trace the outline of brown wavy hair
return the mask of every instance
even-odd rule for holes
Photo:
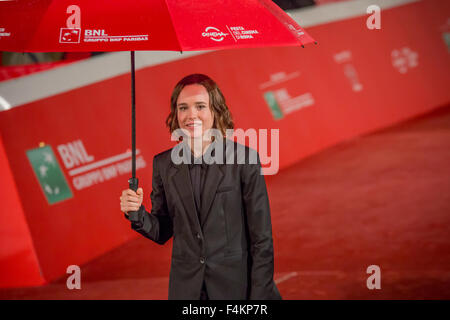
[[[225,129],[234,129],[234,123],[232,119],[232,116],[226,104],[224,95],[223,95],[216,82],[206,75],[202,74],[190,74],[179,81],[174,88],[171,96],[170,107],[170,113],[166,120],[166,125],[169,129],[170,133],[179,128],[177,114],[177,100],[181,91],[185,86],[193,84],[199,84],[205,87],[209,96],[210,107],[214,115],[214,122],[212,127],[221,131],[224,137],[226,136]]]

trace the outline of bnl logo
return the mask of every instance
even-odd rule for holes
[[[60,34],[59,43],[79,43],[81,34],[81,10],[79,6],[75,5],[71,5],[67,7],[66,12],[69,16],[66,21],[66,27],[60,29]]]
[[[64,174],[51,146],[46,144],[45,146],[34,149],[27,150],[26,153],[30,164],[40,185],[41,189],[49,204],[51,205],[64,200],[72,198],[73,194],[68,184]]]
[[[60,31],[60,43],[78,43],[80,42],[80,38],[81,30],[77,28],[78,29],[68,28],[61,28]]]
[[[105,34],[105,30],[100,29],[96,29],[90,30],[92,29],[86,29],[85,32],[85,36],[95,37],[96,36],[102,37],[103,36],[107,36],[107,34]]]

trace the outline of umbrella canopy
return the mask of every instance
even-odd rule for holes
[[[281,9],[270,0],[130,0],[126,1],[118,0],[13,0],[0,2],[0,49],[4,51],[32,52],[109,51],[160,50],[182,51],[249,47],[303,45],[314,41],[302,28]]]
[[[5,51],[30,52],[115,51],[131,51],[132,107],[132,178],[128,180],[130,189],[135,191],[139,188],[136,176],[135,91],[134,50],[159,50],[180,51],[279,46],[302,46],[315,41],[292,19],[281,9],[270,0],[126,0],[1,0],[0,5],[0,50]],[[132,222],[138,222],[137,212],[130,212],[129,217]]]

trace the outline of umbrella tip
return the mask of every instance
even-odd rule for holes
[[[315,42],[313,43],[317,45],[317,41],[313,41]]]

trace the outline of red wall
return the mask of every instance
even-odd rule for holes
[[[38,258],[34,249],[33,242],[24,214],[19,196],[4,147],[2,138],[0,135],[0,174],[1,178],[0,199],[2,206],[0,217],[0,287],[28,286],[32,286],[44,284],[45,280],[40,272]]]
[[[365,16],[309,28],[308,32],[319,42],[318,46],[230,50],[213,52],[143,69],[137,72],[137,143],[143,166],[137,173],[145,194],[144,206],[150,208],[152,158],[157,153],[172,146],[164,121],[168,113],[171,90],[179,79],[189,73],[206,73],[216,80],[224,93],[238,128],[278,128],[280,132],[280,169],[290,165],[309,155],[350,138],[382,128],[430,111],[449,102],[450,64],[448,49],[443,39],[450,2],[438,1],[423,1],[382,11],[382,30],[367,30]],[[70,175],[72,168],[66,168],[62,157],[58,152],[58,147],[81,139],[88,158],[93,157],[92,163],[121,154],[130,146],[130,75],[123,75],[41,100],[0,113],[0,123],[5,151],[9,161],[14,183],[6,179],[8,172],[2,173],[2,183],[11,192],[18,190],[19,199],[5,212],[0,215],[0,221],[9,221],[11,211],[17,212],[17,227],[3,223],[0,241],[4,247],[9,233],[20,229],[29,256],[32,248],[21,213],[22,207],[43,276],[47,282],[65,274],[66,267],[71,264],[82,264],[136,236],[120,212],[119,197],[121,190],[127,188],[128,172],[83,189],[76,189],[74,179],[89,172]],[[41,141],[52,147],[73,194],[72,198],[50,205],[46,199],[26,155],[27,150],[37,148]],[[264,99],[264,93],[275,91],[282,108],[298,108],[289,113],[284,109],[284,118],[275,119]],[[11,280],[16,285],[36,283],[38,267],[35,259],[26,270],[21,269],[23,282]],[[1,268],[17,264],[14,257],[22,251],[17,248],[14,253],[1,260]],[[282,71],[288,76],[281,82],[266,83],[272,78],[280,77]],[[299,99],[282,102],[283,95]]]

